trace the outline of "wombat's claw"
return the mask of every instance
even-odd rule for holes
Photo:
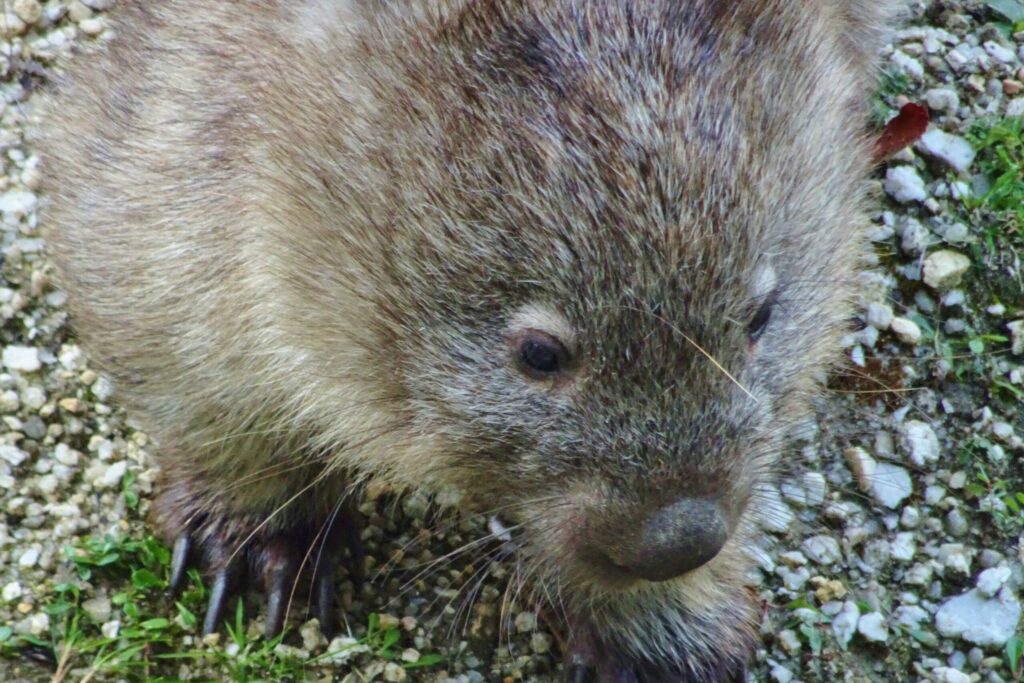
[[[278,537],[271,541],[265,550],[264,583],[267,593],[267,616],[265,626],[265,637],[272,638],[282,631],[288,605],[297,576],[299,563],[297,555],[285,539]]]
[[[328,640],[332,639],[336,634],[337,626],[334,610],[335,591],[334,582],[334,571],[332,565],[325,563],[318,567],[314,579],[314,588],[313,603],[314,615],[319,622],[321,631]],[[355,574],[352,578],[355,582]]]
[[[172,599],[178,596],[186,584],[188,567],[199,565],[212,581],[202,628],[205,635],[219,630],[228,600],[246,578],[255,581],[267,594],[265,637],[271,638],[281,634],[301,573],[310,579],[310,605],[324,635],[329,638],[335,634],[337,623],[335,612],[335,565],[344,548],[348,550],[349,560],[346,564],[353,583],[358,586],[365,578],[365,552],[361,542],[362,524],[358,512],[349,501],[325,523],[309,523],[268,533],[243,534],[237,530],[248,528],[238,521],[195,528],[181,533],[174,539],[169,582],[169,591]]]
[[[209,596],[203,627],[203,634],[208,635],[217,631],[222,619],[227,600],[230,594],[232,586],[237,584],[241,568],[240,563],[234,562],[232,564],[222,568],[215,573]]]
[[[231,589],[240,582],[243,566],[240,560],[231,560],[228,564],[217,570],[214,575],[204,619],[202,631],[204,635],[216,632],[221,621]],[[193,553],[194,540],[191,533],[186,532],[179,535],[174,542],[172,553],[169,587],[170,596],[173,600],[181,593]]]
[[[170,593],[172,598],[176,598],[180,593],[183,586],[188,567],[188,563],[193,543],[191,534],[186,532],[178,536],[175,541],[173,546],[169,587]]]

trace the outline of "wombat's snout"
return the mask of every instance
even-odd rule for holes
[[[653,582],[669,580],[699,568],[715,557],[727,541],[728,531],[724,515],[715,500],[704,498],[685,498],[640,516],[631,524],[620,528],[622,537],[606,539],[605,547],[599,551],[616,567],[634,577]]]

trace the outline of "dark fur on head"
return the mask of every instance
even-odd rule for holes
[[[72,72],[44,145],[51,178],[50,237],[79,332],[160,442],[169,492],[158,505],[163,524],[174,527],[199,513],[217,527],[270,512],[315,480],[316,500],[287,506],[270,524],[287,529],[345,490],[345,471],[369,472],[407,483],[455,489],[478,508],[515,507],[525,563],[568,616],[575,656],[605,681],[721,681],[738,674],[752,646],[755,615],[746,582],[759,487],[768,480],[785,431],[800,417],[817,373],[835,359],[862,240],[861,183],[872,153],[864,132],[871,60],[899,3],[891,0],[534,0],[462,2],[273,1],[173,0],[126,4],[111,49]],[[582,550],[597,545],[614,557],[632,531],[631,520],[681,497],[714,498],[728,524],[728,542],[709,563],[671,582],[638,582],[587,560]],[[532,380],[516,365],[515,339],[538,330],[561,341],[572,360],[555,381]],[[225,485],[247,474],[303,458],[310,465],[241,488]]]

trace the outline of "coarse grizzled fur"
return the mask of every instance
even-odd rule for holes
[[[77,61],[63,80],[44,133],[48,236],[79,336],[159,444],[163,479],[156,522],[171,533],[192,524],[200,544],[232,546],[258,528],[282,531],[318,522],[360,473],[460,493],[471,508],[511,510],[524,566],[567,615],[571,658],[600,681],[719,682],[738,676],[754,642],[755,609],[746,582],[759,487],[770,478],[783,435],[802,414],[817,375],[836,358],[864,236],[863,181],[872,157],[866,119],[873,59],[901,4],[895,0],[250,0],[128,0],[114,13],[116,34],[102,54]],[[730,540],[712,561],[681,578],[655,583],[607,577],[573,553],[583,535],[613,545],[631,511],[687,496],[715,496],[727,513]],[[575,359],[571,374],[555,382],[537,382],[518,371],[508,341],[523,330],[542,330],[560,339]],[[755,340],[750,322],[767,309],[771,317]]]

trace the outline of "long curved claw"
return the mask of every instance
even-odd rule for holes
[[[333,563],[323,561],[316,569],[316,574],[314,578],[314,592],[313,599],[314,615],[319,621],[321,632],[329,640],[336,634],[337,628],[335,613],[335,592]]]
[[[177,597],[180,593],[183,586],[188,566],[193,544],[193,540],[190,533],[186,532],[177,537],[173,545],[169,590],[172,598]]]
[[[347,548],[349,575],[357,586],[365,579],[365,553],[362,543],[363,522],[354,497],[345,497],[327,518],[312,515],[275,528],[264,529],[259,515],[236,517],[214,514],[209,510],[193,507],[196,498],[180,487],[165,490],[156,502],[162,509],[163,526],[169,531],[173,545],[168,588],[173,600],[186,587],[188,567],[196,566],[211,583],[202,627],[203,634],[213,634],[221,628],[229,600],[245,581],[253,579],[267,595],[266,637],[272,638],[281,633],[285,625],[289,604],[299,582],[310,581],[312,608],[325,636],[333,636],[337,627],[335,596],[335,578],[338,565]]]
[[[227,600],[231,591],[232,585],[236,582],[238,571],[237,563],[219,569],[214,576],[211,588],[203,625],[203,634],[207,635],[216,632],[222,620]]]
[[[264,575],[264,583],[267,593],[267,618],[265,628],[265,637],[270,638],[276,637],[282,631],[286,615],[289,599],[297,577],[298,565],[295,552],[286,542],[279,539],[270,545],[267,552],[267,562]]]

